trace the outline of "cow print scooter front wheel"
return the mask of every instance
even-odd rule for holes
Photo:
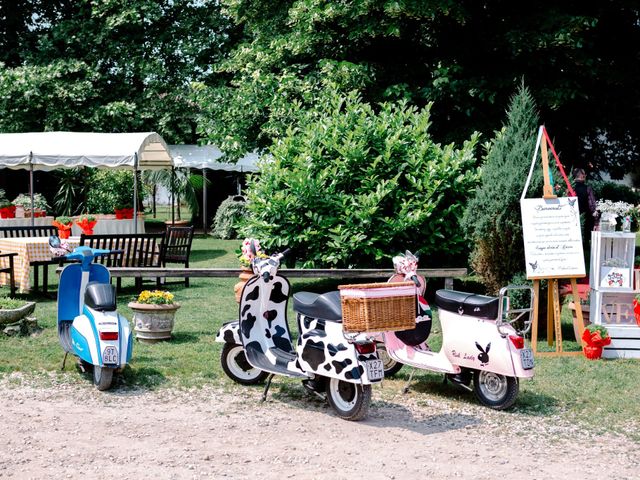
[[[269,373],[258,369],[249,364],[246,358],[243,346],[231,343],[225,343],[221,356],[221,365],[224,372],[234,381],[243,385],[252,385],[262,383],[268,377]]]
[[[346,420],[357,421],[363,419],[367,414],[369,409],[371,398],[371,385],[362,385],[343,381],[335,378],[330,378],[326,383],[327,400],[338,416]]]

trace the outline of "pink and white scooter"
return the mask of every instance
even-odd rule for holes
[[[533,290],[530,286],[509,286],[501,289],[498,298],[444,289],[436,292],[436,301],[442,333],[442,346],[439,352],[431,351],[426,342],[431,330],[431,311],[423,297],[426,283],[423,277],[417,275],[417,258],[408,251],[404,254],[393,258],[396,272],[388,282],[414,281],[418,287],[418,315],[415,329],[396,332],[385,332],[377,335],[379,355],[385,366],[385,376],[393,375],[405,364],[416,368],[445,373],[445,378],[473,392],[482,404],[495,409],[505,409],[514,405],[519,389],[519,378],[532,378],[534,374],[534,361],[531,349],[525,347],[524,335],[530,330],[532,320]],[[516,292],[528,300],[528,307],[511,308],[509,295]],[[406,391],[416,370],[412,370]]]

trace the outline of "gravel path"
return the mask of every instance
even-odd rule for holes
[[[0,381],[0,478],[74,479],[82,477],[116,479],[158,478],[162,479],[221,478],[246,479],[354,479],[467,478],[477,480],[502,478],[639,478],[638,445],[626,438],[609,435],[591,437],[554,418],[531,417],[519,414],[495,412],[476,405],[471,399],[463,406],[421,393],[384,397],[374,390],[374,400],[367,420],[356,423],[339,420],[323,402],[309,398],[294,400],[275,381],[268,402],[259,404],[260,390],[237,387],[179,390],[97,392],[88,382],[45,386],[34,384],[15,374]]]

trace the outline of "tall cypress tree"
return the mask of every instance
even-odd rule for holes
[[[473,199],[469,202],[463,221],[467,236],[472,243],[471,264],[489,291],[495,293],[517,273],[524,271],[524,249],[520,208],[520,197],[527,177],[536,140],[539,118],[534,100],[527,87],[522,83],[517,92],[512,98],[507,113],[507,122],[487,146],[487,151],[481,173],[481,182]],[[536,169],[536,173],[529,191],[534,192],[541,191],[542,179],[540,169]]]

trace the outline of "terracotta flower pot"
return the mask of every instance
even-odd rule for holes
[[[603,347],[601,346],[592,346],[584,345],[583,348],[583,352],[586,358],[592,360],[596,360],[601,358],[603,351]]]
[[[236,302],[239,303],[241,298],[243,288],[247,281],[254,275],[251,269],[248,269],[243,267],[241,272],[239,276],[240,281],[234,285],[234,290]]]

